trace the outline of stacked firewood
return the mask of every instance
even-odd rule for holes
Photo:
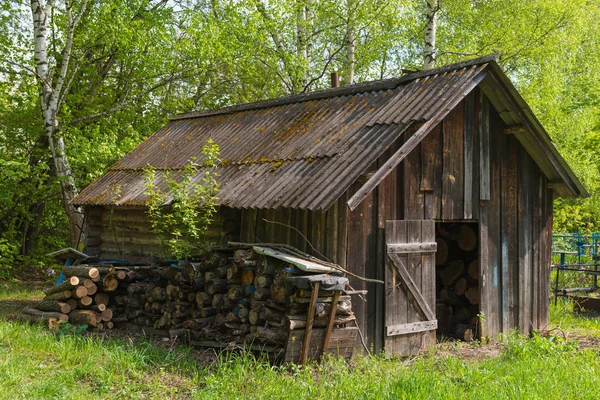
[[[89,265],[63,266],[64,281],[60,284],[44,289],[45,298],[39,301],[32,306],[25,307],[22,314],[18,315],[17,319],[30,322],[47,324],[51,327],[57,326],[62,322],[69,322],[74,325],[85,325],[101,330],[106,328],[111,329],[115,326],[113,320],[114,314],[113,309],[108,306],[112,295],[119,287],[126,287],[129,281],[135,280],[139,271],[133,270],[118,270],[112,266],[99,265],[95,266]],[[141,272],[145,269],[149,271],[150,267],[133,267]]]
[[[465,341],[471,341],[476,337],[479,311],[479,263],[477,257],[477,240],[476,231],[468,224],[450,224],[438,226],[437,237],[436,267],[437,275],[437,293],[436,314],[438,318],[438,332]]]
[[[286,344],[290,330],[301,329],[306,326],[311,291],[297,289],[287,281],[286,277],[308,274],[279,259],[257,254],[251,248],[241,249],[224,249],[207,252],[203,260],[197,262],[159,263],[151,266],[121,267],[91,265],[62,268],[67,277],[64,283],[44,290],[47,296],[35,306],[36,311],[25,309],[22,319],[55,323],[67,320],[74,324],[84,324],[101,329],[125,326],[133,324],[151,328],[155,332],[199,344],[222,343],[250,343],[262,346],[268,345],[275,349]],[[315,309],[314,327],[326,327],[335,293],[329,291],[319,291]],[[342,326],[355,320],[350,296],[339,296],[334,326]]]

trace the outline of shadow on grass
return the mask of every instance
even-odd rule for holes
[[[45,287],[49,286],[49,283],[42,281],[34,281],[30,282],[18,281],[7,281],[3,282],[0,282],[0,318],[5,318],[11,314],[17,314],[21,312],[25,306],[31,305],[36,301],[44,297],[42,290]]]

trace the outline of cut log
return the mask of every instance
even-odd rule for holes
[[[93,312],[102,313],[105,309],[106,311],[106,305],[102,304],[98,305],[91,305],[90,304],[89,309],[95,311]]]
[[[263,288],[268,287],[273,283],[273,277],[270,275],[259,275],[255,277],[254,282],[254,286],[257,287]]]
[[[449,251],[448,250],[448,246],[447,242],[443,239],[438,237],[437,239],[436,237],[437,249],[435,254],[436,260],[436,265],[441,265],[445,264],[448,258]]]
[[[227,293],[228,287],[228,281],[225,279],[212,279],[214,280],[207,281],[206,290],[206,291],[209,295],[222,294]]]
[[[105,310],[100,313],[102,321],[103,321],[107,322],[111,320],[113,316],[113,312],[110,308],[106,308]]]
[[[288,337],[288,334],[282,330],[277,330],[266,328],[260,327],[256,327],[256,331],[253,333],[256,337],[267,343],[278,344],[282,344],[286,342]]]
[[[468,269],[468,274],[470,278],[476,281],[479,279],[479,262],[478,260],[474,260],[469,264]]]
[[[46,296],[45,299],[52,300],[67,300],[71,298],[72,294],[70,289],[66,289]]]
[[[467,289],[468,285],[468,284],[467,280],[465,278],[461,278],[459,279],[458,279],[454,287],[455,289],[455,293],[459,296],[465,295],[464,294]]]
[[[453,261],[448,263],[446,267],[442,270],[441,274],[442,281],[444,286],[450,286],[462,273],[464,269],[464,263],[461,259],[456,261]]]
[[[54,318],[58,320],[64,321],[68,319],[67,314],[66,314],[59,312],[52,312],[42,311],[32,307],[28,306],[26,306],[23,310],[23,314],[34,316],[42,317],[46,319],[46,320],[50,318]]]
[[[246,285],[247,286],[253,284],[254,276],[254,270],[244,269],[241,272],[241,281],[242,285]]]
[[[475,231],[467,224],[464,224],[460,226],[458,233],[458,240],[457,240],[459,248],[464,251],[471,251],[475,249],[477,244],[477,236]]]
[[[228,268],[226,277],[229,281],[238,277],[238,267],[235,265],[233,265]],[[216,275],[215,273],[215,277],[216,279]]]
[[[463,324],[459,324],[456,328],[455,335],[457,338],[463,341],[468,342],[472,342],[475,338],[475,336],[474,332],[475,332],[474,326],[470,325]]]
[[[109,273],[109,274],[105,276],[102,280],[102,291],[106,292],[110,292],[115,291],[119,284],[119,281],[115,275]]]
[[[71,310],[71,306],[67,303],[49,299],[43,299],[35,304],[35,308],[42,311],[49,311],[63,313],[68,314]]]
[[[98,277],[100,273],[99,269],[95,267],[91,267],[87,265],[78,265],[76,266],[64,266],[62,270],[63,274],[69,277],[73,276],[94,278]]]
[[[75,286],[79,285],[80,281],[79,277],[75,276],[71,276],[73,277],[69,277],[68,280],[71,285]]]
[[[76,286],[72,291],[72,297],[79,299],[85,296],[87,296],[87,288],[83,286]]]
[[[271,284],[270,292],[272,300],[276,302],[281,304],[285,303],[285,286],[282,284],[273,284],[272,286]]]
[[[232,285],[230,286],[229,286],[227,294],[229,298],[233,301],[239,300],[243,298],[245,294],[243,285]]]
[[[90,297],[86,295],[79,299],[78,304],[81,307],[85,307],[89,306],[93,303],[93,299]]]
[[[105,293],[97,293],[94,297],[94,302],[99,305],[102,304],[106,306],[109,302],[109,295]]]
[[[446,288],[445,288],[440,291],[439,296],[439,300],[446,304],[453,306],[461,306],[464,304],[463,303],[453,290]]]
[[[57,285],[43,289],[43,293],[48,296],[53,294],[67,290],[71,290],[78,285],[73,285],[68,281],[67,281]]]
[[[117,270],[119,271],[115,271],[115,275],[117,279],[121,280],[125,280],[128,276],[127,272],[123,270]]]
[[[71,298],[67,300],[66,299],[66,303],[70,305],[71,310],[73,310],[77,309],[78,305],[78,300],[76,299]]]
[[[96,293],[97,291],[97,287],[92,281],[92,283],[91,285],[86,287],[87,289],[87,295],[90,296]]]
[[[197,292],[196,295],[196,302],[199,308],[203,308],[204,306],[208,306],[212,305],[212,301],[213,297],[207,293],[205,292]]]
[[[75,310],[68,314],[68,319],[71,324],[76,325],[83,325],[85,324],[94,327],[97,323],[96,313],[91,310]]]
[[[467,290],[464,295],[468,299],[471,304],[475,305],[479,304],[479,288],[477,287],[472,287],[468,289]]]
[[[93,287],[97,287],[93,280],[88,278],[89,279],[84,279],[80,282],[81,284],[82,285],[87,288]]]
[[[257,311],[253,309],[252,308],[249,312],[248,319],[251,325],[264,325],[265,321],[264,319],[260,318],[260,311]]]

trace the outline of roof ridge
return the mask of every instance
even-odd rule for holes
[[[170,121],[234,113],[242,111],[261,109],[294,103],[298,103],[308,101],[356,94],[368,92],[393,89],[401,84],[405,83],[429,76],[448,72],[480,64],[488,63],[496,60],[498,56],[497,52],[489,55],[436,68],[427,70],[423,70],[408,74],[400,77],[366,82],[334,88],[325,89],[312,92],[266,100],[201,111],[175,115],[170,117]]]

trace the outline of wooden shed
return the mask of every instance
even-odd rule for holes
[[[250,243],[286,243],[314,255],[325,257],[357,275],[385,281],[383,285],[350,278],[353,289],[368,289],[368,295],[353,299],[357,320],[367,343],[392,355],[411,355],[435,342],[435,333],[453,334],[461,318],[478,324],[474,334],[487,338],[516,328],[523,333],[547,327],[549,315],[549,284],[553,203],[554,196],[588,196],[587,192],[551,142],[550,137],[491,55],[487,57],[395,78],[220,109],[174,116],[169,123],[112,166],[109,171],[81,192],[74,202],[86,209],[86,253],[135,261],[160,255],[159,243],[150,231],[144,208],[144,170],[148,165],[176,173],[193,157],[201,157],[201,148],[210,137],[221,146],[222,165],[219,169],[221,240],[236,239]],[[470,291],[469,304],[464,300],[467,287]]]

